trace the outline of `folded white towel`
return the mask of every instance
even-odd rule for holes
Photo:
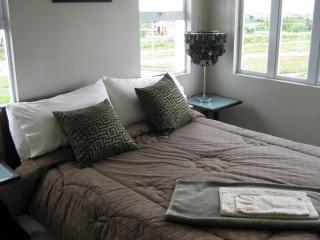
[[[305,216],[303,217],[309,216],[309,211],[306,206],[306,202],[311,200],[307,197],[297,197],[289,196],[291,197],[265,196],[253,196],[241,195],[236,197],[236,210],[240,213],[248,215],[260,215],[269,216],[273,218],[278,217],[276,218],[280,218],[283,216],[289,217],[292,216]]]
[[[283,219],[292,220],[304,220],[319,219],[319,215],[317,211],[314,207],[311,201],[305,192],[269,189],[265,188],[252,188],[222,187],[219,189],[220,199],[220,208],[222,216],[236,217],[255,218]],[[266,209],[262,209],[261,205],[263,200],[268,200],[271,205],[277,206],[276,201],[284,203],[290,199],[291,204],[283,205],[281,211],[280,209],[270,208],[268,213]],[[251,209],[242,205],[242,209],[237,208],[237,198],[238,200],[238,204],[244,204],[248,205],[249,201],[252,203],[255,202],[260,201],[260,206],[256,205],[253,209],[251,204]],[[285,212],[285,207],[290,208],[294,208],[296,212],[289,212]],[[259,208],[260,213],[253,214],[251,210],[256,210]],[[303,200],[298,203],[297,201],[298,197]],[[299,204],[303,202],[305,209]]]

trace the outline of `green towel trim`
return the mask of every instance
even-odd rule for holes
[[[320,213],[320,188],[314,188],[298,186],[275,184],[238,182],[236,183],[227,183],[211,181],[198,181],[178,180],[168,209],[165,215],[166,220],[178,223],[204,227],[219,227],[265,229],[307,230],[312,230],[319,231],[320,227],[320,220],[286,220],[241,218],[227,217],[221,216],[220,211],[219,187],[253,187],[279,189],[292,190],[298,190],[306,192],[308,196],[311,200],[318,213]]]

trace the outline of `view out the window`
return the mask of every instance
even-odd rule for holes
[[[311,35],[313,19],[314,4],[314,0],[283,0],[281,37],[279,55],[279,62],[278,73],[279,75],[297,78],[307,79],[310,50],[311,44]]]
[[[0,106],[10,103],[9,81],[9,70],[7,58],[5,48],[6,50],[5,41],[5,34],[4,30],[0,30]]]
[[[271,0],[259,0],[257,3],[257,0],[245,0],[244,3],[244,28],[243,35],[242,58],[242,65],[241,69],[248,71],[267,73],[268,58],[269,40],[271,5]]]
[[[184,33],[186,27],[184,9],[184,0],[140,0],[140,15],[141,19],[140,28],[141,58],[142,73],[145,75],[157,74],[166,72],[181,73],[185,71]]]
[[[314,18],[319,17],[320,13],[315,14],[314,10],[318,1],[312,0],[280,0],[276,1],[272,0],[242,0],[241,5],[242,17],[241,21],[242,25],[241,42],[241,53],[239,67],[240,71],[255,73],[264,75],[275,78],[296,81],[306,82],[314,84],[316,83],[317,62],[319,58],[319,41],[317,36],[320,32],[320,26],[313,28]],[[311,58],[312,52],[316,53],[316,59]]]

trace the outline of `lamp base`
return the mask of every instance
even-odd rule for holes
[[[213,98],[211,97],[204,96],[206,97],[200,96],[202,97],[198,97],[197,100],[202,103],[208,103],[212,102]]]

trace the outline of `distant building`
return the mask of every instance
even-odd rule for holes
[[[167,26],[162,22],[155,22],[153,25],[153,34],[158,35],[162,35],[160,36],[167,35],[168,31],[167,33]]]
[[[5,43],[5,35],[4,31],[0,31],[0,44],[2,47]]]

